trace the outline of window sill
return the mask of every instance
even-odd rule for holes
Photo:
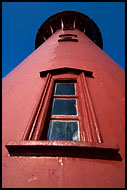
[[[91,158],[95,158],[113,160],[121,160],[121,158],[118,152],[119,152],[119,148],[118,145],[109,145],[102,143],[93,143],[77,141],[35,141],[32,140],[28,141],[10,141],[6,146],[7,149],[11,157],[12,156],[55,156],[74,157]]]

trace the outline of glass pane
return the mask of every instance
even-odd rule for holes
[[[78,123],[77,121],[50,121],[48,133],[48,140],[62,140],[75,141],[79,141]]]
[[[56,95],[75,95],[75,84],[73,83],[56,83],[55,92]]]
[[[53,102],[52,115],[77,115],[76,104],[76,99],[68,99],[62,98],[64,99],[54,98]]]

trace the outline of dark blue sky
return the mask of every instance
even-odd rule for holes
[[[34,51],[36,34],[38,30],[42,24],[47,18],[60,11],[71,10],[78,11],[85,14],[91,18],[96,23],[100,30],[103,38],[103,50],[119,65],[125,70],[125,2],[3,2],[2,5],[2,78],[5,76],[19,64],[29,55]]]

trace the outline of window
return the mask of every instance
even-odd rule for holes
[[[45,120],[44,127],[41,132],[41,136],[38,135],[38,138],[42,140],[56,140],[77,141],[81,141],[82,139],[80,132],[82,131],[81,126],[82,121],[81,120],[81,112],[79,108],[80,107],[79,86],[78,82],[79,78],[79,75],[72,74],[68,73],[70,74],[64,74],[56,75],[52,76],[52,81],[54,81],[50,83],[49,92],[50,94],[50,88],[53,86],[51,94],[50,101],[48,106],[49,108],[47,111],[47,116]]]
[[[83,72],[72,69],[67,70],[67,69],[59,70],[59,72],[54,71],[51,73],[49,72],[46,74],[47,78],[43,92],[41,94],[40,100],[28,126],[26,131],[23,137],[23,140],[60,140],[77,141],[94,142],[101,143],[102,140],[99,129],[93,109],[92,109],[90,97],[88,92],[88,88],[86,83],[85,76],[90,75],[90,72],[84,74]],[[43,76],[45,77],[45,72]]]
[[[70,36],[77,37],[77,35],[75,34],[62,34],[58,36],[61,37]]]
[[[92,102],[87,84],[86,77],[92,77],[92,72],[78,69],[68,68],[62,68],[46,71],[40,72],[40,77],[46,77],[45,85],[35,108],[32,115],[25,132],[21,140],[19,141],[10,141],[6,146],[11,156],[18,156],[16,155],[25,156],[69,156],[98,158],[111,159],[111,158],[119,160],[120,158],[118,154],[119,148],[117,145],[108,145],[104,143],[101,134]]]
[[[79,141],[80,137],[79,136],[79,122],[77,108],[77,98],[76,83],[68,81],[64,82],[60,81],[56,83],[55,82],[55,87],[53,96],[53,100],[51,116],[49,125],[48,136],[48,140],[70,140]]]
[[[58,41],[58,42],[69,41],[78,42],[78,39],[76,39],[77,37],[77,35],[73,34],[63,34],[59,35],[60,39]],[[76,38],[75,39],[75,37],[76,37]]]

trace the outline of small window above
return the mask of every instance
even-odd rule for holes
[[[57,42],[68,41],[78,42],[78,39],[77,39],[73,37],[77,37],[77,35],[73,34],[62,34],[58,36],[62,39],[57,40],[59,41]]]
[[[69,41],[78,42],[78,39],[73,39],[70,37],[65,37],[67,38],[59,39],[58,42]]]
[[[73,34],[63,34],[59,35],[59,37],[63,37],[70,36],[77,37],[77,35]]]

